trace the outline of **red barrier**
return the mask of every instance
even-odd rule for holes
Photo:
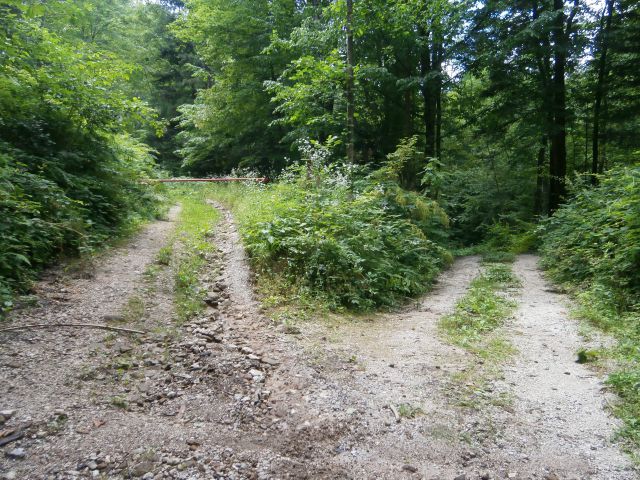
[[[149,181],[160,183],[172,183],[195,182],[224,182],[247,181],[255,181],[261,183],[268,183],[269,179],[266,177],[255,178],[253,177],[246,177],[230,178],[184,178],[162,179],[155,179]]]

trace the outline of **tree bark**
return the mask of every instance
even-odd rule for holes
[[[602,101],[605,94],[606,78],[608,73],[607,56],[609,43],[608,38],[612,20],[614,0],[607,0],[606,4],[605,11],[601,20],[601,29],[599,35],[599,39],[600,55],[598,67],[598,76],[595,93],[592,142],[592,155],[591,180],[593,185],[597,185],[597,175],[601,171],[600,158],[600,148],[601,132],[600,134]]]
[[[435,69],[438,75],[436,79],[435,97],[435,103],[436,117],[435,121],[436,125],[435,137],[435,157],[439,159],[441,158],[442,143],[442,85],[443,81],[442,76],[442,64],[444,53],[442,43],[438,43],[436,47],[436,56]]]
[[[566,91],[565,76],[569,31],[565,32],[565,23],[564,4],[563,0],[554,0],[553,4],[556,17],[553,24],[551,33],[553,44],[554,65],[553,70],[553,97],[552,102],[553,122],[551,136],[549,206],[550,215],[556,211],[566,195],[567,152],[566,147]]]
[[[346,90],[347,112],[347,158],[349,163],[355,163],[355,109],[354,86],[355,82],[354,77],[353,38],[352,21],[353,23],[353,0],[347,0],[347,18],[346,25],[347,47],[347,71]]]
[[[541,142],[537,157],[536,187],[534,202],[534,213],[540,216],[543,212],[544,186],[544,172],[546,152],[546,146],[547,142],[544,137]]]
[[[436,156],[436,98],[434,90],[434,85],[432,55],[432,50],[429,38],[430,34],[421,28],[420,33],[424,40],[424,44],[421,49],[420,58],[420,65],[422,80],[421,92],[423,99],[424,110],[423,113],[423,119],[425,139],[425,157],[427,161]]]

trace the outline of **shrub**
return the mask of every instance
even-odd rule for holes
[[[449,253],[436,242],[442,238],[447,222],[446,216],[436,203],[417,194],[405,191],[397,183],[397,166],[388,166],[369,175],[355,175],[356,181],[350,181],[354,174],[334,166],[315,171],[314,178],[308,178],[305,168],[289,171],[282,182],[262,188],[255,202],[241,213],[242,230],[247,249],[259,271],[282,275],[291,283],[309,289],[315,294],[325,298],[333,308],[343,307],[358,310],[394,304],[402,299],[424,292],[441,268],[451,259]]]
[[[544,239],[542,249],[544,264],[556,280],[580,283],[599,290],[601,297],[606,297],[620,312],[640,306],[640,166],[613,170],[605,177],[597,188],[585,188],[576,193],[572,200],[556,212],[554,216],[545,222],[541,228]]]

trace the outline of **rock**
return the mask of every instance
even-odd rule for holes
[[[104,315],[102,319],[106,322],[124,322],[125,318],[121,315]]]
[[[457,476],[453,479],[456,480],[468,480],[468,477],[464,474],[462,474]]]
[[[488,473],[482,473],[480,477],[481,480],[491,480],[491,475]]]
[[[17,474],[16,471],[12,470],[1,476],[0,478],[3,480],[14,480],[17,478]]]
[[[264,381],[265,380],[265,376],[263,372],[255,369],[248,370],[254,382],[260,383]]]
[[[546,475],[545,474],[544,480],[560,480],[560,477],[556,474],[552,472]]]
[[[16,411],[14,410],[4,410],[0,411],[0,416],[3,417],[4,417],[5,421],[10,419],[14,415]]]
[[[276,360],[272,358],[268,357],[263,357],[261,361],[266,364],[274,367],[279,365],[281,363]]]
[[[98,469],[98,466],[96,462],[94,461],[89,461],[86,465],[89,470],[94,470]]]
[[[133,467],[131,471],[131,475],[135,477],[144,477],[146,474],[151,472],[154,468],[154,464],[151,462],[142,462],[137,464]]]
[[[220,297],[217,293],[212,293],[205,298],[204,301],[208,306],[214,307],[218,306],[218,305],[220,301]]]
[[[143,475],[142,479],[145,480],[152,480],[154,478],[154,474],[151,472],[149,472],[144,475]]]
[[[5,453],[8,458],[17,459],[23,459],[26,457],[26,453],[25,449],[21,448],[16,448]]]
[[[176,457],[167,457],[163,459],[163,462],[171,466],[177,466],[179,463],[180,465],[180,459]]]
[[[403,464],[402,470],[405,471],[412,473],[416,473],[418,470],[418,468],[412,465],[406,464],[404,466]]]

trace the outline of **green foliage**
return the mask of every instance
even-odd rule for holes
[[[544,257],[543,263],[549,270],[554,279],[584,284],[597,290],[599,295],[617,308],[620,312],[640,308],[640,167],[617,168],[603,178],[600,186],[596,188],[581,188],[572,200],[542,225],[541,232],[544,238],[542,249]]]
[[[57,25],[67,25],[76,7],[41,5],[42,9],[28,8],[24,1],[20,6],[0,5],[3,20],[0,26],[0,185],[0,304],[2,311],[11,308],[13,294],[27,289],[36,272],[60,255],[90,251],[106,240],[135,226],[138,222],[155,214],[156,194],[138,181],[152,175],[153,153],[129,133],[140,127],[161,128],[150,109],[138,99],[127,94],[123,87],[133,68],[111,52],[100,50],[97,45],[74,37],[61,27],[60,32],[53,29]],[[50,13],[52,29],[43,27],[42,16]]]

